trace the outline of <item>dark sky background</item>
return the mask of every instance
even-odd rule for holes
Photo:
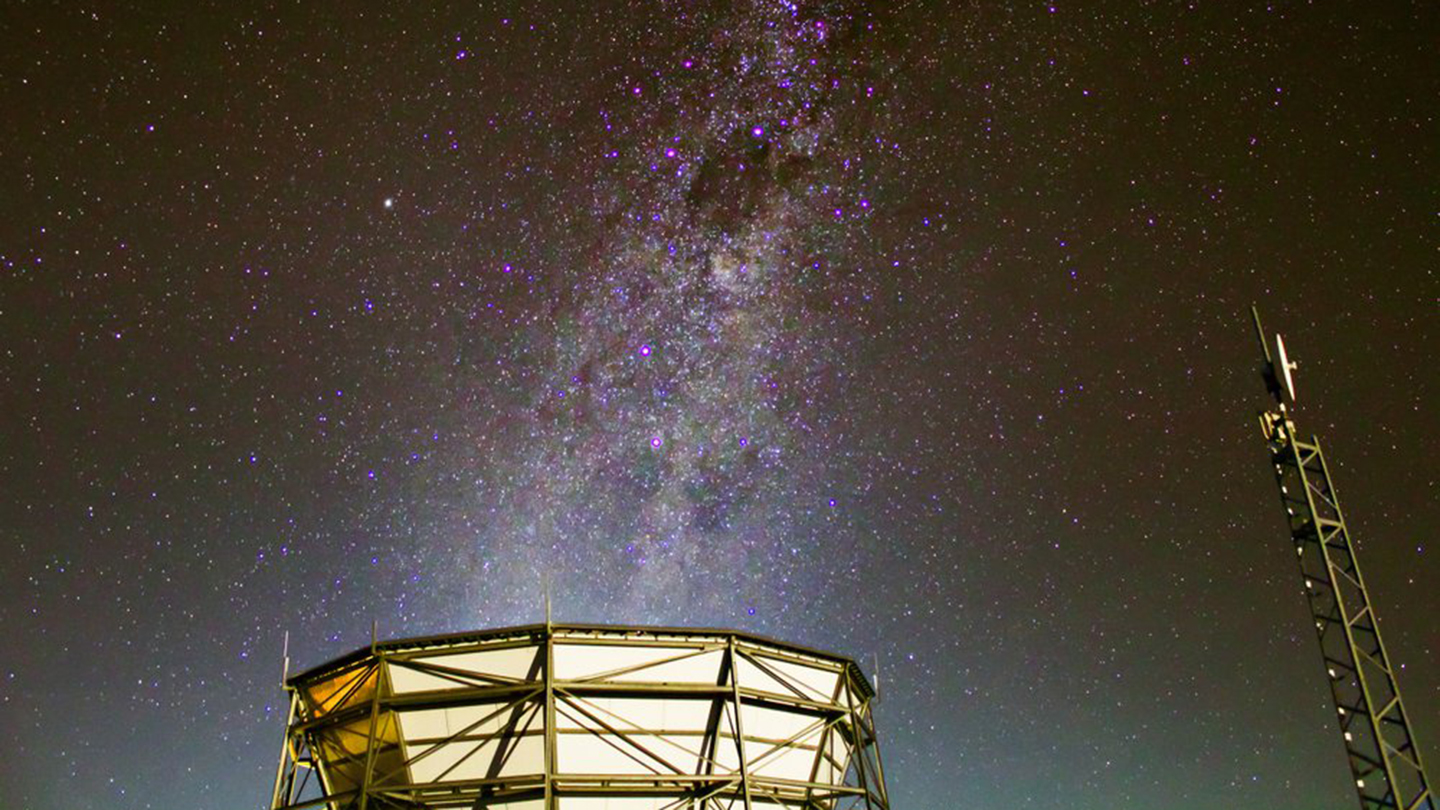
[[[1440,563],[1434,356],[1440,350],[1437,197],[1440,8],[1433,3],[1080,3],[638,2],[270,4],[200,3],[8,3],[0,27],[0,747],[4,808],[259,808],[267,799],[282,736],[281,638],[288,629],[297,668],[367,645],[372,619],[388,638],[535,621],[548,576],[559,620],[734,626],[879,662],[882,748],[896,808],[1349,808],[1355,799],[1255,413],[1266,402],[1247,308],[1254,301],[1299,357],[1299,427],[1322,435],[1424,755],[1440,768]]]

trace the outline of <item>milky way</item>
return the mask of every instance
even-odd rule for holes
[[[495,389],[474,429],[491,473],[476,493],[477,531],[461,533],[465,579],[478,583],[477,603],[533,613],[537,584],[552,577],[557,607],[582,617],[711,623],[783,604],[789,580],[817,550],[793,512],[828,507],[815,481],[846,438],[832,428],[831,411],[843,407],[846,338],[830,304],[864,287],[841,269],[860,260],[848,248],[870,213],[867,186],[887,147],[877,65],[884,62],[874,19],[856,8],[765,3],[683,18],[671,33],[675,45],[649,54],[642,69],[624,77],[594,126],[604,128],[597,176],[586,188],[569,190],[590,203],[582,214],[599,224],[593,246],[561,271],[553,296],[511,340],[524,349],[474,373]]]

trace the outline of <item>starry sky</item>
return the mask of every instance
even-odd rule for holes
[[[1355,800],[1255,413],[1266,402],[1248,308],[1254,301],[1300,361],[1298,424],[1322,435],[1424,755],[1440,768],[1440,569],[1434,354],[1440,350],[1435,39],[1440,11],[1433,3],[814,2],[807,0],[378,4],[200,3],[12,3],[0,38],[0,628],[0,776],[6,808],[260,808],[267,799],[284,725],[280,646],[287,630],[296,668],[367,645],[372,620],[386,638],[540,621],[545,582],[561,621],[729,626],[849,654],[879,669],[881,745],[896,808],[1349,808]]]

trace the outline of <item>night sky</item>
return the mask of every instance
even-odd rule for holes
[[[202,3],[9,3],[0,31],[0,230],[0,805],[7,809],[260,808],[269,796],[283,725],[282,633],[298,669],[385,638],[540,621],[546,579],[561,621],[732,626],[879,662],[881,744],[895,808],[1352,808],[1356,802],[1255,411],[1266,404],[1248,308],[1253,301],[1298,357],[1299,428],[1321,434],[1432,780],[1440,763],[1440,524],[1435,354],[1440,351],[1436,3],[873,3],[848,2]]]

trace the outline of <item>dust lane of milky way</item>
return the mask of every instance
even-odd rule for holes
[[[482,481],[473,492],[475,524],[441,532],[458,540],[459,577],[475,582],[476,611],[504,604],[513,616],[533,614],[536,583],[550,571],[558,605],[584,616],[698,622],[733,614],[738,603],[766,609],[785,603],[786,581],[805,577],[806,558],[823,551],[797,527],[795,514],[847,439],[830,414],[842,405],[852,324],[832,304],[839,297],[865,295],[865,280],[837,268],[856,267],[852,246],[871,212],[867,188],[887,149],[880,46],[873,17],[856,6],[797,13],[782,4],[738,4],[728,11],[692,16],[624,82],[595,125],[603,126],[593,178],[563,192],[580,198],[565,208],[590,221],[594,239],[546,283],[545,307],[504,339],[503,362],[475,370],[484,388],[466,415],[480,450],[472,461]]]

